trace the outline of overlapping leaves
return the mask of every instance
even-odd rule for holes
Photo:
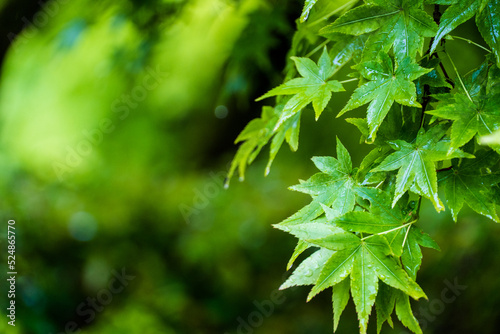
[[[358,314],[361,333],[366,333],[369,317],[374,307],[377,313],[377,333],[386,322],[393,327],[392,315],[394,311],[401,323],[414,333],[423,333],[412,311],[409,297],[416,299],[426,296],[415,280],[422,261],[421,247],[439,248],[435,242],[417,226],[421,202],[428,198],[438,212],[445,209],[437,190],[444,192],[447,207],[455,220],[465,203],[480,214],[499,222],[497,211],[500,177],[499,165],[500,157],[500,55],[500,0],[425,0],[425,4],[435,4],[434,20],[427,12],[423,0],[372,0],[350,10],[355,2],[348,2],[336,11],[320,1],[306,0],[291,53],[297,55],[308,53],[317,63],[308,57],[292,57],[297,72],[289,66],[286,78],[293,78],[298,71],[301,77],[288,80],[260,98],[279,96],[277,108],[266,107],[260,119],[251,122],[236,140],[242,142],[231,168],[230,175],[238,168],[242,178],[247,164],[253,161],[264,145],[271,141],[271,154],[266,172],[283,142],[287,141],[293,150],[297,149],[301,112],[311,103],[317,119],[328,105],[336,107],[331,101],[332,93],[343,90],[341,83],[335,79],[349,63],[354,63],[351,79],[342,82],[359,80],[359,84],[338,116],[368,103],[366,118],[351,118],[347,120],[359,129],[365,142],[374,146],[361,163],[359,168],[354,168],[348,150],[337,140],[337,157],[314,157],[313,161],[320,172],[290,189],[311,195],[311,202],[275,227],[298,237],[298,243],[288,264],[289,269],[306,249],[313,247],[317,250],[300,263],[281,288],[302,285],[313,285],[308,300],[326,288],[332,287],[335,330],[351,295]],[[433,53],[443,41],[458,26],[474,16],[479,30],[491,52],[481,66],[467,75],[460,75],[451,61],[456,77],[451,76],[440,56],[443,49]],[[346,12],[321,29],[320,24],[342,9]],[[419,60],[418,53],[422,54],[425,38],[430,38],[428,51]],[[445,8],[440,21],[438,10]],[[314,22],[306,21],[310,12]],[[323,48],[321,56],[315,54]]]
[[[496,172],[492,174],[491,168],[497,164],[500,159],[499,155],[492,151],[481,151],[475,159],[468,160],[460,162],[455,160],[451,168],[440,175],[440,184],[444,188],[446,197],[447,204],[451,211],[454,220],[456,221],[459,213],[465,202],[473,210],[499,223],[500,221],[496,211],[496,206],[499,202],[495,195],[494,186],[500,182],[500,173]]]
[[[358,35],[374,32],[368,40],[364,52],[364,59],[374,59],[380,51],[387,52],[393,47],[396,58],[400,61],[408,57],[413,60],[419,50],[421,53],[424,43],[424,37],[433,37],[438,28],[432,17],[423,10],[423,1],[407,0],[375,0],[351,10],[327,27],[323,28],[322,33],[335,32],[339,32],[347,34]]]
[[[427,113],[441,118],[452,120],[450,152],[466,144],[477,134],[481,136],[490,135],[500,128],[500,94],[494,90],[487,90],[488,73],[489,67],[487,61],[470,75],[465,78],[463,88],[452,94],[442,94],[434,96],[440,101],[435,110],[427,111]]]
[[[435,162],[440,161],[447,160],[451,158],[473,158],[473,156],[459,150],[455,150],[449,155],[450,142],[443,138],[445,129],[441,126],[435,126],[426,132],[420,130],[414,143],[410,143],[400,140],[389,142],[392,148],[396,151],[383,160],[381,164],[373,170],[376,171],[387,171],[398,170],[396,182],[393,206],[411,187],[414,192],[423,196],[431,200],[438,212],[445,209],[438,196],[437,189],[437,175]]]
[[[336,215],[340,215],[353,210],[355,204],[356,196],[355,192],[359,185],[356,178],[357,170],[353,169],[350,155],[342,143],[338,140],[337,147],[337,158],[329,157],[314,157],[312,160],[316,166],[321,172],[314,175],[307,181],[301,181],[300,184],[290,187],[290,189],[311,195],[312,199],[311,203],[306,206],[293,215],[282,222],[278,227],[298,224],[312,221],[323,213],[323,206],[332,207]]]
[[[288,81],[265,94],[256,100],[258,101],[272,96],[281,95],[293,95],[291,99],[286,103],[275,127],[276,130],[284,121],[293,116],[309,104],[312,103],[317,119],[325,109],[332,96],[332,92],[337,92],[345,90],[338,80],[327,80],[335,73],[335,68],[332,61],[329,56],[326,47],[316,65],[311,59],[302,57],[294,57],[292,58],[296,65],[298,71],[302,76],[302,78],[296,78]]]
[[[411,62],[410,58],[406,58],[394,68],[391,58],[385,53],[381,53],[378,61],[372,61],[360,64],[356,67],[362,76],[371,81],[369,81],[355,90],[347,104],[338,115],[340,116],[349,111],[370,102],[367,112],[367,118],[369,129],[369,139],[374,140],[377,131],[390,109],[394,102],[407,106],[418,107],[422,107],[418,101],[417,103],[416,88],[412,81],[432,70],[423,68],[416,64]]]
[[[297,232],[298,225],[293,225],[288,231],[298,237],[299,240],[321,248],[301,263],[281,288],[286,288],[298,285],[314,285],[308,297],[310,299],[326,288],[333,286],[335,322],[336,329],[341,314],[346,305],[350,290],[358,313],[361,333],[366,333],[368,319],[376,300],[379,287],[382,283],[404,293],[400,298],[404,299],[406,295],[417,299],[426,296],[414,280],[421,261],[420,245],[437,248],[434,242],[415,227],[412,215],[404,214],[400,206],[391,209],[389,195],[375,188],[357,187],[356,196],[371,203],[368,211],[352,211],[339,215],[335,210],[323,205],[326,212],[326,220],[320,220],[308,224],[308,229]]]
[[[248,164],[252,163],[265,145],[272,139],[269,159],[266,171],[268,175],[270,167],[282,144],[286,140],[292,150],[296,151],[298,148],[298,141],[300,126],[300,112],[282,124],[276,130],[276,125],[284,105],[279,105],[273,108],[267,106],[263,107],[261,118],[254,119],[249,123],[236,139],[235,143],[242,142],[231,164],[228,174],[226,184],[226,186],[236,170],[238,169],[240,180],[244,180],[245,171]]]
[[[500,64],[500,0],[461,0],[459,1],[453,1],[452,5],[446,9],[442,16],[440,25],[431,47],[431,52],[435,50],[443,38],[457,27],[470,19],[476,15],[476,24],[482,36],[486,42],[491,48],[496,57],[497,64]]]

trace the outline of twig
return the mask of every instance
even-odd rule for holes
[[[472,44],[488,52],[488,53],[492,53],[490,52],[492,51],[483,46],[468,39],[458,36],[449,36],[453,38],[453,39],[457,39],[465,41],[470,44]]]
[[[453,61],[449,55],[449,54],[445,52],[445,53],[450,61],[453,67],[461,85],[470,101],[473,102],[473,101],[468,91],[465,86],[459,73]]]

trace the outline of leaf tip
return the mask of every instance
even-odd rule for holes
[[[270,164],[268,164],[265,169],[264,176],[267,177],[269,175],[270,171]]]

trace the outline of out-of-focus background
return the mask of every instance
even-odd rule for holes
[[[354,127],[334,117],[348,96],[340,94],[316,124],[312,111],[305,110],[299,151],[291,154],[286,147],[279,153],[269,176],[263,177],[267,150],[249,167],[245,183],[234,180],[228,190],[223,187],[224,176],[237,147],[232,142],[248,121],[259,116],[261,107],[274,101],[254,102],[256,98],[283,80],[283,71],[303,0],[166,0],[40,1],[0,0],[0,52],[2,61],[0,85],[0,293],[0,333],[19,334],[80,333],[177,333],[202,334],[332,333],[331,295],[325,292],[306,305],[307,288],[301,287],[280,293],[276,290],[288,274],[284,268],[295,244],[294,238],[270,227],[309,202],[309,197],[286,189],[315,172],[310,156],[333,154],[337,135],[350,150],[356,164],[367,150]],[[426,201],[421,226],[439,242],[443,252],[426,251],[418,280],[430,299],[413,304],[425,333],[497,333],[500,322],[500,227],[466,210],[455,225],[447,212],[437,215]],[[16,220],[16,327],[7,325],[7,220]],[[460,69],[470,70],[480,64],[483,53],[459,41],[448,44]],[[351,301],[337,333],[356,333],[358,324]],[[459,28],[455,34],[480,40],[472,22]],[[406,333],[398,323],[395,330],[385,327],[383,333]],[[347,0],[328,1],[340,6]],[[377,319],[371,318],[372,333]]]

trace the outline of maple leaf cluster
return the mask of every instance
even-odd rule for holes
[[[299,264],[281,288],[303,285],[313,285],[308,300],[327,288],[333,289],[334,330],[351,296],[359,318],[360,333],[366,333],[372,309],[376,309],[378,334],[385,322],[393,327],[393,311],[402,324],[415,333],[423,333],[411,310],[410,299],[427,298],[416,281],[422,258],[421,246],[439,250],[438,245],[418,226],[421,203],[428,199],[438,212],[448,209],[455,222],[464,205],[496,222],[500,222],[496,209],[499,196],[500,170],[500,0],[371,0],[357,6],[354,0],[335,10],[328,1],[306,0],[293,40],[285,82],[262,96],[258,100],[276,97],[275,107],[265,106],[261,117],[250,122],[235,142],[242,142],[232,163],[228,180],[237,169],[242,180],[247,165],[252,162],[267,143],[272,142],[266,174],[285,140],[294,152],[298,147],[301,114],[312,106],[316,120],[333,104],[335,94],[351,93],[350,98],[337,117],[356,109],[365,110],[366,117],[345,119],[359,129],[362,141],[374,147],[358,167],[354,167],[347,148],[337,138],[336,157],[312,157],[319,172],[289,189],[310,195],[311,202],[274,227],[296,236],[298,243],[288,265],[289,270],[305,250],[312,248],[316,250]],[[445,43],[461,43],[465,41],[485,51],[484,62],[467,75],[460,73],[446,50]],[[476,42],[450,34],[457,27],[473,17],[483,40]],[[356,89],[346,89],[347,83],[358,81]]]

